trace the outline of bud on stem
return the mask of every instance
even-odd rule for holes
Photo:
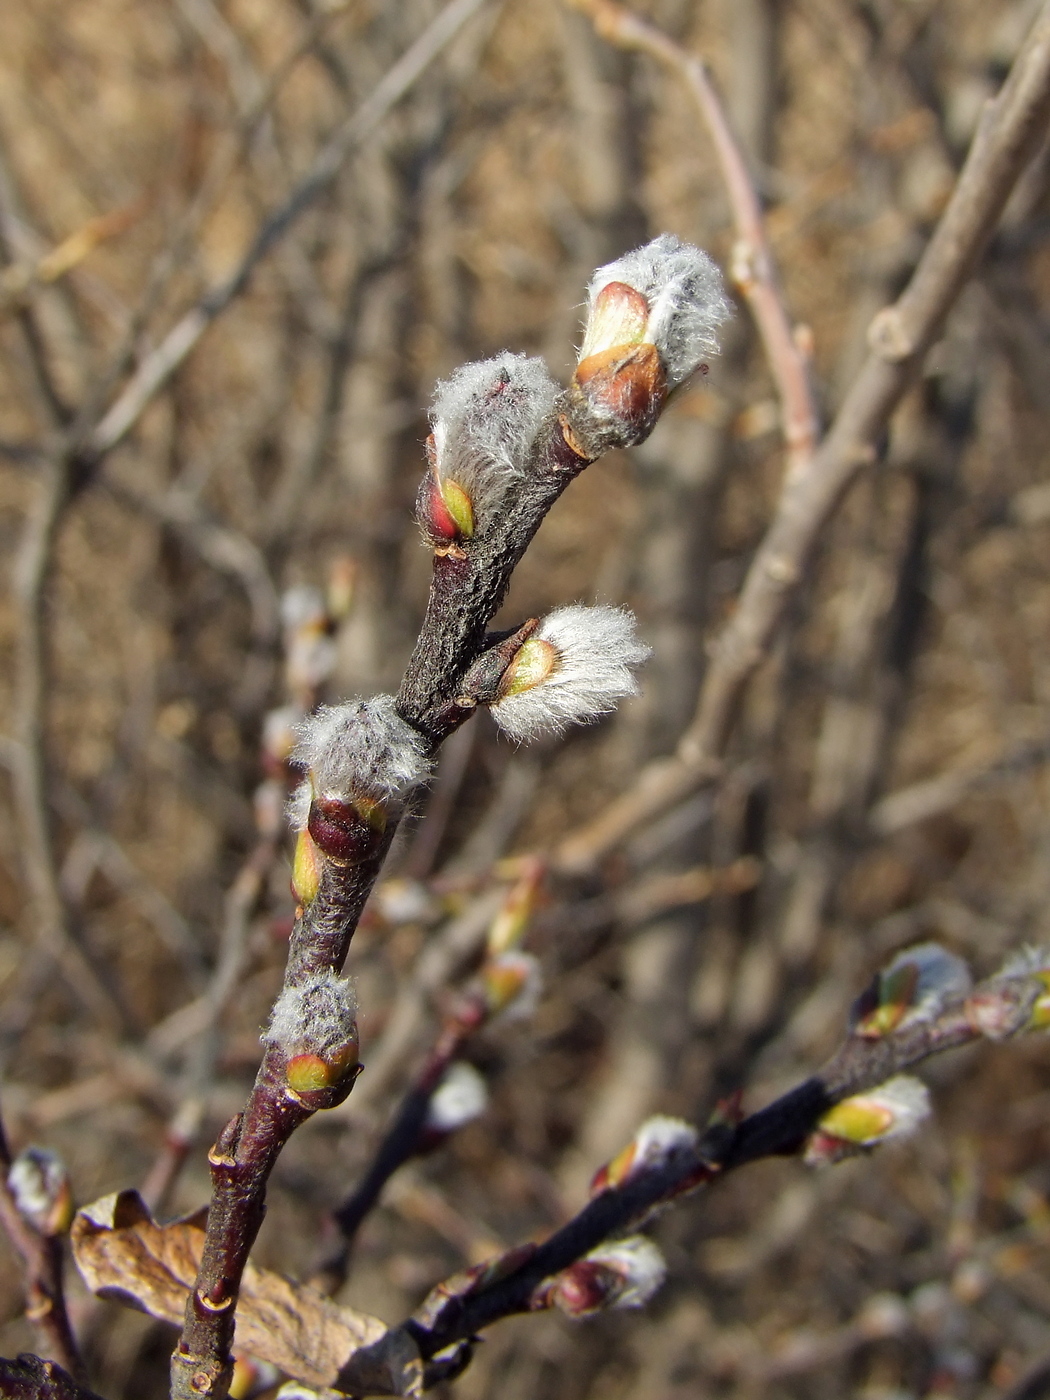
[[[348,1094],[359,1070],[359,1045],[356,1021],[357,1003],[352,984],[329,970],[311,975],[299,986],[285,987],[274,1005],[264,1042],[281,1050],[285,1057],[285,1078],[289,1092],[308,1108],[316,1109],[334,1106]]]
[[[652,429],[669,393],[702,367],[704,356],[718,352],[717,330],[731,312],[718,270],[705,253],[667,233],[597,271],[590,285],[588,315],[577,369],[570,389],[572,412],[565,426],[567,441],[579,454],[593,458],[610,447],[631,445],[644,439]]]
[[[18,1154],[8,1171],[7,1182],[20,1215],[43,1236],[50,1237],[65,1233],[69,1228],[73,1215],[72,1190],[65,1164],[57,1154],[46,1148],[30,1146]]]

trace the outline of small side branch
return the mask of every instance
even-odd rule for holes
[[[548,1306],[543,1284],[609,1240],[636,1230],[658,1209],[751,1162],[772,1156],[797,1155],[812,1139],[833,1107],[886,1083],[890,1078],[930,1057],[987,1037],[1000,1040],[1042,1024],[1041,999],[1046,995],[1045,973],[1025,969],[991,978],[966,995],[948,999],[932,1014],[905,1015],[893,1032],[875,1035],[858,1026],[820,1071],[760,1111],[736,1121],[732,1106],[715,1114],[708,1128],[691,1142],[684,1140],[599,1189],[582,1211],[540,1245],[525,1245],[437,1288],[423,1306],[401,1329],[414,1343],[424,1361],[469,1340],[498,1319]]]
[[[319,1272],[317,1281],[328,1292],[333,1293],[345,1282],[352,1248],[360,1226],[377,1203],[385,1185],[400,1168],[419,1152],[421,1138],[434,1092],[458,1053],[471,1028],[457,1021],[443,1031],[403,1098],[396,1114],[358,1186],[331,1214],[342,1237],[339,1247],[326,1259]]]
[[[8,1182],[12,1160],[4,1128],[0,1121],[0,1225],[23,1263],[26,1291],[26,1316],[36,1329],[44,1355],[52,1357],[79,1383],[86,1380],[86,1372],[66,1309],[63,1279],[63,1251],[61,1234],[45,1235],[31,1225],[22,1215]],[[0,1361],[0,1395],[17,1395],[23,1392],[8,1389],[4,1368],[12,1363]],[[23,1356],[18,1362],[46,1368],[47,1363]],[[53,1393],[44,1389],[37,1391],[24,1391],[26,1395],[47,1395]],[[70,1397],[81,1394],[74,1388],[69,1391]],[[65,1391],[55,1389],[54,1395],[65,1395]]]
[[[75,940],[69,928],[54,858],[47,785],[44,724],[46,713],[46,592],[55,538],[69,494],[69,472],[63,461],[49,460],[41,470],[14,563],[14,592],[18,607],[18,628],[15,667],[15,745],[10,749],[25,878],[34,913],[33,928],[37,940],[60,969],[74,995],[103,1023],[119,1023],[122,1017],[111,992]]]

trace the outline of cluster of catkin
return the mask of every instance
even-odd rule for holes
[[[579,360],[567,394],[554,382],[542,360],[509,353],[463,367],[436,388],[418,509],[421,531],[437,562],[468,561],[472,549],[520,505],[554,432],[581,463],[647,435],[671,392],[697,372],[717,349],[717,330],[730,312],[718,270],[706,254],[667,234],[598,271],[588,289],[588,312]],[[381,858],[393,827],[431,771],[435,737],[414,725],[393,696],[381,695],[322,707],[299,723],[293,760],[306,774],[289,807],[297,838],[293,882],[301,912],[339,904],[337,885],[349,871]],[[468,703],[487,705],[502,731],[519,743],[595,720],[637,691],[635,670],[649,655],[631,612],[615,606],[564,606],[522,628],[519,641],[504,642],[495,679]],[[357,1066],[356,1004],[350,986],[330,965],[288,979],[264,1038],[286,1061],[289,1087],[309,1106],[324,1107],[350,1089]],[[465,673],[478,656],[456,657]]]

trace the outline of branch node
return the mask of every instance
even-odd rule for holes
[[[915,336],[907,327],[898,307],[891,306],[882,309],[873,319],[868,331],[868,344],[871,351],[887,362],[893,364],[901,363],[916,353],[918,346]]]

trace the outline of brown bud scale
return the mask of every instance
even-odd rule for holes
[[[596,412],[621,420],[631,428],[641,431],[651,425],[661,410],[667,394],[666,379],[658,351],[654,345],[645,343],[633,346],[616,346],[589,356],[578,365],[574,378],[574,387]]]
[[[311,803],[308,820],[308,830],[311,837],[321,851],[330,858],[345,863],[357,863],[367,858],[375,849],[377,834],[376,826],[364,818],[354,805],[336,798],[318,797]]]

